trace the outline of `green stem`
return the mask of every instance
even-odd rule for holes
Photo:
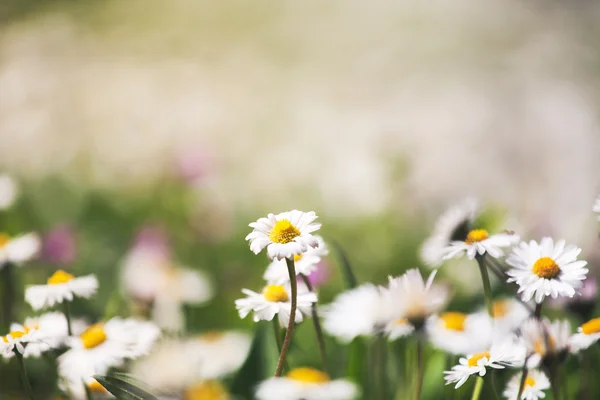
[[[66,299],[63,304],[64,310],[64,314],[66,318],[68,330],[68,335],[71,336],[72,336],[71,316],[70,315],[70,306],[68,301]]]
[[[281,353],[282,349],[282,341],[281,330],[279,324],[279,322],[277,318],[272,319],[272,323],[274,330],[274,334],[276,341],[278,352],[279,353]]]
[[[343,275],[349,289],[355,288],[357,285],[357,280],[355,275],[351,267],[351,265],[346,253],[341,245],[332,239],[329,239],[329,243],[336,249],[341,263],[341,271]]]
[[[488,313],[490,318],[494,319],[493,308],[493,303],[492,292],[489,277],[485,261],[486,254],[483,255],[476,255],[476,259],[478,263],[480,270],[483,286],[485,299]]]
[[[423,347],[422,340],[418,337],[416,337],[417,345],[417,353],[416,357],[417,363],[417,378],[416,382],[415,395],[414,400],[420,400],[422,388],[424,372],[423,357]]]
[[[320,322],[317,308],[317,304],[316,302],[312,304],[311,309],[313,323],[318,343],[322,366],[324,372],[327,372],[327,355],[325,341]],[[303,281],[309,290],[313,293],[313,288],[309,280],[306,275],[300,274]]]
[[[23,357],[23,355],[15,349],[13,351],[18,361],[20,367],[23,384],[25,386],[25,390],[29,399],[32,400],[34,399],[33,393],[25,365]]]
[[[528,373],[527,365],[529,358],[532,355],[528,355],[525,359],[522,371],[521,379],[520,381],[518,394],[516,398],[517,399],[521,399]]]
[[[491,370],[491,376],[492,390],[494,395],[494,399],[496,400],[500,400],[500,397],[497,390],[496,379],[497,371],[493,370],[492,372]]]
[[[275,372],[275,377],[280,377],[282,373],[283,369],[292,339],[294,331],[297,303],[297,281],[295,267],[293,258],[291,259],[286,258],[286,262],[290,279],[291,293],[291,304],[290,317],[286,333]]]
[[[376,392],[377,394],[376,398],[379,399],[384,400],[388,399],[387,380],[387,341],[384,335],[378,335],[375,345],[376,346],[375,353],[375,363],[373,370],[376,371],[374,378],[375,378],[377,390]]]
[[[482,377],[478,376],[477,375],[476,381],[473,392],[471,398],[471,400],[478,400],[480,396],[484,381]]]
[[[499,281],[506,287],[511,286],[507,281],[508,275],[505,273],[503,268],[498,264],[496,262],[492,257],[486,257],[485,259],[486,263],[489,268],[494,274]],[[513,297],[529,310],[530,314],[534,312],[533,308],[530,306],[528,302],[523,301],[520,295],[514,292]]]
[[[541,318],[541,314],[543,302],[541,303],[536,304],[535,312],[534,313],[534,317],[539,320]]]

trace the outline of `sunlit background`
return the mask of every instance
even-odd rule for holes
[[[141,248],[151,249],[163,263],[202,272],[207,292],[183,305],[184,315],[166,316],[165,322],[194,335],[214,329],[241,329],[251,333],[256,324],[239,319],[233,303],[244,287],[259,290],[267,260],[250,252],[244,240],[250,222],[267,213],[292,209],[315,210],[323,224],[322,235],[345,249],[360,281],[383,282],[387,276],[420,265],[417,249],[443,208],[470,195],[480,198],[498,224],[536,240],[546,233],[579,244],[590,261],[598,258],[597,225],[590,209],[599,189],[600,165],[598,7],[594,2],[503,1],[365,2],[354,1],[290,2],[159,0],[63,1],[3,0],[0,6],[0,169],[19,182],[18,202],[1,215],[1,229],[12,233],[34,231],[44,235],[44,252],[22,277],[26,283],[42,283],[58,266],[79,275],[94,272],[100,279],[100,292],[94,299],[75,303],[74,313],[91,319],[118,314],[137,315],[147,312],[129,288],[124,267]],[[343,289],[337,251],[323,263],[321,297],[326,302]],[[20,388],[18,379],[0,377],[0,393],[14,393]],[[42,361],[32,374],[41,388],[51,384]],[[473,284],[444,273],[466,292],[479,290],[476,270]],[[133,280],[142,288],[155,282],[140,268]],[[315,361],[318,355],[299,352],[295,359]],[[309,326],[300,327],[300,338],[313,339]],[[22,316],[32,314],[25,304],[19,305]],[[163,290],[179,293],[179,286]]]

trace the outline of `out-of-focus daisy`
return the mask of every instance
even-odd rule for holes
[[[303,254],[309,248],[313,248],[318,246],[318,240],[311,234],[320,229],[321,224],[314,221],[318,218],[314,212],[304,212],[295,210],[278,214],[270,214],[265,218],[261,218],[255,222],[249,224],[254,230],[245,237],[249,241],[251,251],[257,254],[266,247],[269,260],[277,259],[279,260]]]
[[[193,384],[184,390],[183,395],[183,400],[230,400],[231,397],[225,387],[220,382],[213,380],[209,380]]]
[[[217,331],[208,332],[195,338],[191,338],[188,342],[188,353],[196,365],[196,369],[199,377],[203,379],[220,379],[238,370],[246,359],[250,349],[251,339],[249,335],[240,332],[228,331],[221,332]]]
[[[586,349],[596,342],[600,339],[600,318],[595,318],[580,326],[577,333],[573,335],[570,339],[570,347],[571,351],[576,352],[581,350]]]
[[[576,289],[580,287],[588,272],[586,261],[576,259],[582,250],[574,245],[565,246],[565,241],[561,240],[555,243],[552,238],[544,237],[539,244],[533,240],[528,243],[522,241],[507,258],[507,262],[512,268],[506,272],[509,277],[508,282],[516,282],[519,286],[518,293],[522,293],[522,298],[525,302],[535,297],[536,303],[541,303],[546,296],[556,297],[561,296],[573,297],[577,293]]]
[[[70,396],[70,399],[81,400],[87,399],[86,388],[92,395],[92,399],[107,398],[114,398],[114,396],[109,392],[95,379],[91,377],[87,377],[82,380],[70,380],[62,378],[59,382],[59,388]]]
[[[508,366],[515,366],[523,363],[525,356],[523,349],[516,345],[514,336],[509,338],[495,343],[487,350],[480,352],[472,353],[465,357],[459,359],[459,364],[454,366],[450,371],[444,371],[446,384],[456,383],[455,388],[458,388],[464,384],[470,376],[475,375],[484,376],[489,368],[498,369],[502,369]]]
[[[418,269],[410,269],[404,274],[395,278],[389,277],[389,283],[387,291],[390,297],[392,302],[397,308],[400,315],[400,322],[404,319],[419,330],[424,324],[425,320],[433,314],[438,312],[448,302],[448,287],[433,283],[437,271],[433,271],[425,282]],[[398,319],[391,324],[397,325]]]
[[[530,316],[530,313],[526,306],[520,302],[516,300],[508,298],[496,300],[493,303],[493,327],[495,336],[502,336],[519,328],[522,323]]]
[[[39,341],[28,344],[25,349],[24,357],[38,357],[44,352],[52,348],[58,348],[64,343],[68,336],[68,329],[66,317],[62,313],[56,312],[50,312],[37,317],[27,318],[23,325],[25,329],[32,330],[36,330]],[[13,323],[10,330],[15,330],[19,327]]]
[[[600,214],[600,196],[598,196],[595,201],[592,209],[594,213]],[[600,219],[600,216],[599,217]]]
[[[7,233],[0,233],[0,269],[9,263],[19,265],[34,258],[38,253],[41,247],[41,242],[38,235],[34,233],[30,233],[14,237],[10,237]]]
[[[62,270],[57,270],[47,281],[47,285],[36,285],[26,288],[25,295],[26,301],[31,305],[34,310],[50,307],[65,301],[72,301],[74,297],[79,297],[88,298],[92,296],[96,293],[98,286],[97,278],[93,275],[89,275],[81,277],[76,277]]]
[[[469,231],[464,241],[453,241],[444,251],[444,259],[459,258],[465,253],[469,259],[474,259],[476,255],[483,255],[487,253],[492,257],[496,258],[504,256],[502,248],[511,246],[515,244],[519,241],[519,236],[513,233],[508,232],[492,235],[487,231],[483,229],[475,229]]]
[[[433,345],[445,351],[455,354],[470,354],[480,352],[489,348],[492,340],[492,324],[489,316],[485,313],[481,312],[470,314],[466,314],[458,312],[446,312],[436,316],[432,316],[427,322],[426,328],[428,336]]]
[[[289,321],[291,310],[291,288],[289,283],[282,285],[266,285],[260,293],[245,289],[241,290],[247,297],[235,301],[235,304],[241,318],[245,318],[252,311],[255,323],[261,320],[271,321],[277,314],[279,322],[282,327],[287,327]],[[310,315],[312,304],[317,302],[317,295],[309,291],[305,285],[298,283],[297,304],[297,311],[295,315],[295,322],[298,323],[303,321],[305,315]]]
[[[394,341],[395,340],[409,335],[413,333],[415,329],[413,325],[405,318],[399,318],[390,322],[389,322],[385,328],[385,331],[390,341]]]
[[[333,380],[324,372],[312,368],[303,367],[293,369],[284,377],[275,377],[262,382],[258,387],[256,394],[257,400],[348,400],[355,399],[359,394],[356,385],[346,380],[341,379]]]
[[[159,286],[154,300],[152,314],[153,320],[162,328],[174,331],[180,331],[184,329],[185,325],[185,319],[183,311],[183,304],[190,304],[199,305],[207,302],[215,296],[212,284],[207,275],[202,272],[186,268],[171,267],[170,269],[164,270],[163,278]]]
[[[318,242],[318,246],[313,248],[308,248],[305,253],[294,256],[296,275],[302,274],[308,276],[317,269],[317,265],[321,260],[322,257],[326,256],[329,252],[328,248],[321,236],[314,235]],[[278,284],[282,284],[289,281],[289,275],[285,259],[275,259],[270,263],[265,272],[263,278],[270,283]]]
[[[420,251],[421,260],[428,266],[433,267],[439,267],[443,262],[445,253],[445,249],[452,241],[464,241],[471,229],[471,226],[479,210],[479,203],[477,199],[469,198],[445,211],[439,218],[434,228],[432,235],[424,241]]]
[[[159,330],[153,323],[131,319],[114,318],[104,323],[97,323],[92,325],[79,336],[70,338],[67,342],[70,349],[58,358],[58,364],[59,374],[67,386],[77,385],[78,381],[83,387],[83,381],[87,380],[97,374],[105,374],[109,368],[121,366],[126,359],[134,359],[140,356],[148,354],[152,346],[160,334]]]
[[[524,386],[523,391],[519,400],[537,400],[545,398],[544,390],[550,389],[550,382],[544,373],[538,370],[530,370],[527,375]],[[502,395],[508,400],[517,400],[522,374],[517,372],[509,381]]]
[[[569,347],[569,341],[571,334],[570,324],[568,320],[558,320],[551,322],[546,319],[538,320],[534,318],[530,318],[523,323],[521,329],[521,334],[528,354],[532,354],[528,361],[528,367],[535,367],[542,363],[552,363],[557,360],[561,362],[568,353]]]
[[[365,284],[340,294],[336,297],[332,303],[324,307],[322,311],[323,319],[323,327],[326,332],[344,342],[349,342],[358,336],[371,336],[381,332],[392,322],[400,318],[401,314],[393,303],[388,291],[384,288],[371,284]]]
[[[16,199],[18,195],[19,190],[17,184],[11,176],[7,174],[0,174],[0,210],[5,210],[12,206]]]
[[[9,358],[13,356],[15,351],[19,352],[22,356],[24,354],[27,346],[31,343],[39,343],[39,332],[35,329],[29,329],[19,324],[13,324],[10,331],[7,335],[0,337],[0,351],[5,358]]]

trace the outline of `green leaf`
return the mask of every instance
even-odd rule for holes
[[[346,282],[347,286],[351,289],[357,287],[357,280],[355,275],[353,271],[347,254],[341,245],[337,242],[329,238],[329,242],[336,251],[338,255],[340,262],[340,268]]]
[[[157,397],[141,387],[145,385],[143,383],[125,374],[119,373],[112,373],[106,376],[93,376],[102,386],[119,400],[158,400]]]

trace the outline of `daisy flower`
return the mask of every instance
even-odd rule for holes
[[[271,378],[263,382],[257,387],[256,398],[260,400],[348,400],[355,399],[359,394],[356,385],[346,380],[340,379],[332,381],[326,373],[312,368],[304,367],[292,369],[285,377]]]
[[[68,336],[68,327],[66,318],[64,314],[59,312],[50,312],[37,317],[27,318],[23,325],[25,329],[32,330],[36,330],[39,341],[28,344],[23,355],[25,357],[38,357],[47,350],[57,348],[64,344]],[[17,324],[12,324],[11,330],[19,329]],[[72,321],[72,325],[79,325],[76,321]]]
[[[250,350],[251,340],[250,336],[244,333],[231,331],[220,332],[215,331],[206,333],[188,341],[187,352],[197,366],[196,368],[199,378],[209,380],[222,378],[234,372],[240,368],[246,359]]]
[[[471,314],[467,314],[459,312],[446,312],[437,316],[433,316],[429,318],[426,324],[426,328],[427,334],[432,344],[438,348],[453,354],[469,354],[483,351],[490,346],[492,339],[492,323],[487,313],[480,312]]]
[[[523,322],[529,318],[530,313],[526,306],[519,301],[509,298],[502,299],[496,300],[493,303],[493,327],[495,336],[501,336],[513,332],[519,328]],[[484,308],[481,312],[487,312]]]
[[[446,384],[456,383],[455,388],[456,389],[463,385],[469,377],[476,374],[480,376],[484,376],[488,368],[499,369],[512,366],[522,365],[525,356],[524,349],[516,344],[514,336],[509,338],[495,343],[487,350],[481,352],[473,353],[459,359],[459,364],[454,366],[450,371],[444,371]]]
[[[220,382],[213,380],[208,380],[193,384],[186,388],[183,393],[182,400],[230,400],[231,397],[226,388]]]
[[[282,285],[266,285],[260,293],[245,289],[241,290],[247,297],[235,301],[235,304],[241,318],[245,318],[252,311],[255,323],[261,320],[271,321],[277,314],[279,322],[282,327],[287,327],[290,318],[291,308],[291,288],[289,283]],[[312,304],[317,302],[317,295],[309,290],[304,284],[298,283],[297,304],[297,311],[295,317],[296,324],[303,321],[305,315],[310,315]]]
[[[17,184],[11,176],[7,174],[0,174],[0,210],[4,210],[10,208],[14,203],[18,195],[19,190]]]
[[[0,233],[0,269],[9,263],[19,265],[34,258],[39,253],[41,246],[41,241],[38,235],[34,233],[30,233],[10,238],[11,237],[5,233]]]
[[[444,262],[445,249],[452,241],[464,241],[479,210],[479,203],[477,199],[469,198],[445,211],[439,218],[435,225],[432,235],[425,240],[420,250],[420,256],[422,261],[429,267],[438,267]]]
[[[83,380],[76,380],[80,376],[76,375],[71,379],[66,379],[63,376],[59,382],[59,387],[63,392],[68,393],[71,399],[80,400],[86,400],[87,398],[86,387],[92,395],[92,399],[107,398],[114,398],[114,396],[107,391],[97,380],[91,377],[84,378]]]
[[[511,246],[515,244],[519,241],[519,236],[513,233],[508,232],[492,235],[482,228],[469,231],[464,241],[452,241],[444,250],[444,260],[461,257],[465,253],[469,259],[474,259],[477,254],[481,256],[488,253],[491,257],[498,258],[504,255],[502,248]]]
[[[323,256],[326,256],[329,252],[328,248],[321,236],[315,235],[314,236],[318,243],[318,246],[313,248],[308,248],[305,253],[294,256],[296,275],[302,274],[308,276],[317,269],[317,266]],[[289,281],[289,276],[286,261],[282,259],[281,260],[275,259],[270,263],[265,272],[263,278],[270,283],[278,284],[282,284]]]
[[[415,329],[413,325],[405,318],[399,318],[395,320],[388,323],[385,328],[385,332],[389,340],[393,341],[398,339],[409,335],[413,333]]]
[[[11,324],[11,330],[7,335],[0,337],[0,351],[5,358],[9,358],[13,356],[15,351],[20,353],[22,355],[24,354],[28,345],[32,343],[39,343],[39,332],[35,329],[29,329],[19,324]]]
[[[570,345],[570,349],[575,352],[586,349],[596,342],[600,339],[600,318],[595,318],[580,326],[577,333],[572,336],[569,341]]]
[[[512,268],[506,272],[509,277],[508,282],[516,282],[519,286],[518,293],[522,293],[522,298],[525,302],[535,297],[536,303],[541,303],[547,295],[555,298],[562,296],[572,297],[577,293],[576,289],[580,287],[588,272],[586,267],[587,261],[577,260],[577,256],[581,253],[581,249],[573,245],[566,246],[564,239],[554,243],[552,238],[544,237],[539,244],[533,240],[528,243],[522,241],[507,258],[507,262]]]
[[[313,211],[307,213],[296,210],[282,213],[276,215],[270,214],[265,218],[261,218],[257,221],[248,225],[254,229],[245,239],[249,241],[251,251],[257,254],[266,247],[269,260],[277,259],[279,260],[303,254],[309,248],[313,248],[318,246],[318,240],[311,234],[320,229],[321,224],[313,222],[318,218]]]
[[[122,366],[125,359],[134,359],[140,356],[148,354],[152,346],[160,334],[159,330],[153,323],[131,319],[113,318],[105,323],[97,323],[88,327],[80,336],[68,338],[67,345],[71,348],[58,358],[58,364],[59,374],[68,386],[80,384],[97,374],[105,374],[109,368]]]
[[[519,400],[537,400],[545,398],[544,390],[550,389],[550,382],[544,373],[538,370],[532,370],[528,372],[521,397]],[[516,400],[519,392],[522,374],[517,372],[509,381],[503,394],[504,397],[508,400]]]
[[[371,336],[381,332],[392,322],[402,317],[386,289],[372,284],[365,284],[351,290],[339,294],[332,303],[324,307],[322,311],[323,319],[323,329],[329,334],[344,342],[349,342],[358,336]]]
[[[47,281],[47,285],[36,285],[28,287],[25,292],[25,299],[31,305],[34,310],[50,307],[65,301],[72,301],[74,297],[79,297],[88,298],[92,296],[96,293],[98,286],[97,278],[93,275],[89,275],[75,278],[73,275],[62,270],[57,270]]]
[[[401,276],[395,278],[389,277],[389,284],[387,290],[388,294],[401,317],[400,322],[404,319],[419,330],[424,324],[425,320],[433,314],[437,313],[448,302],[448,287],[433,283],[437,270],[432,272],[425,282],[419,270],[415,268],[409,270]],[[397,325],[398,320],[392,323]]]
[[[540,321],[534,318],[530,318],[523,323],[521,327],[521,334],[528,354],[531,354],[527,365],[531,368],[538,366],[541,363],[553,362],[557,359],[560,361],[567,353],[569,349],[569,342],[571,334],[570,324],[568,320],[559,320],[552,322],[545,318]]]

